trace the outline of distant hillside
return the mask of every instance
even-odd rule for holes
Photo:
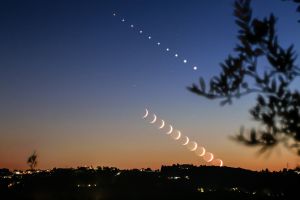
[[[152,199],[189,199],[193,198],[204,199],[219,199],[223,198],[228,199],[292,199],[293,196],[298,195],[298,191],[300,184],[300,171],[296,170],[285,170],[278,172],[270,172],[266,170],[258,172],[238,168],[184,165],[161,166],[161,170],[141,169],[121,170],[116,168],[106,167],[91,168],[85,167],[47,170],[21,171],[10,172],[8,169],[0,169],[0,192],[1,200],[10,199],[87,199]]]

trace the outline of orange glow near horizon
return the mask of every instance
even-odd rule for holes
[[[48,122],[39,121],[39,123],[32,121],[26,121],[26,124],[19,122],[17,126],[9,126],[8,124],[1,129],[8,134],[1,138],[0,153],[0,168],[19,169],[27,169],[26,160],[35,149],[38,155],[38,168],[43,169],[50,169],[56,167],[60,167],[95,166],[108,166],[117,167],[121,169],[140,168],[146,168],[159,169],[162,165],[183,164],[208,165],[202,158],[198,157],[195,152],[190,152],[187,147],[182,145],[180,141],[174,140],[157,128],[150,125],[142,119],[135,119],[131,120],[125,119],[119,122],[117,127],[109,122],[104,121],[100,124],[97,122],[82,123],[60,124],[53,125]],[[295,155],[289,152],[283,147],[274,149],[270,157],[266,158],[265,155],[256,156],[257,149],[254,149],[239,145],[228,139],[216,140],[212,137],[205,136],[187,126],[182,128],[182,134],[189,132],[193,140],[198,142],[199,145],[205,145],[208,151],[213,152],[216,158],[221,158],[224,162],[224,166],[237,167],[259,171],[267,168],[272,171],[277,171],[287,167],[294,168],[299,164],[300,159]],[[213,128],[200,131],[214,135]],[[220,131],[225,128],[221,127],[214,131]],[[118,130],[127,130],[126,132]],[[32,133],[29,135],[25,133]]]
[[[38,153],[38,164],[37,168],[41,169],[64,168],[75,168],[79,166],[94,166],[92,167],[103,166],[116,167],[122,169],[144,168],[159,169],[163,165],[181,164],[206,165],[210,165],[201,158],[189,152],[183,147],[173,143],[173,144],[163,147],[169,142],[163,141],[162,143],[153,145],[153,149],[149,150],[149,145],[136,145],[135,147],[130,144],[121,147],[117,142],[112,148],[91,146],[88,148],[78,148],[76,143],[72,148],[69,146],[69,151],[62,153],[64,146],[56,146],[55,151],[51,150],[50,154],[47,149],[37,149]],[[274,155],[269,158],[259,157],[255,156],[255,152],[244,147],[240,147],[240,150],[233,152],[235,153],[218,150],[216,154],[223,158],[224,166],[237,168],[239,167],[256,171],[259,171],[267,168],[271,171],[278,171],[287,167],[292,169],[297,166],[299,159],[295,155],[287,153],[285,156],[281,155],[285,161]],[[26,163],[26,159],[31,152],[29,149],[26,151],[17,152],[11,151],[9,153],[1,152],[1,161],[0,168],[19,169],[24,170],[29,168]]]

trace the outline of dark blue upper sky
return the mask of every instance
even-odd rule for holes
[[[119,123],[117,130],[136,138],[144,128],[137,119],[145,107],[151,108],[202,140],[207,137],[207,142],[214,148],[213,139],[221,136],[221,140],[228,142],[226,137],[241,125],[250,122],[247,110],[253,103],[251,99],[243,99],[232,107],[223,108],[218,106],[218,102],[211,102],[191,94],[185,87],[197,81],[199,76],[210,77],[219,72],[219,64],[231,52],[236,42],[237,27],[234,23],[232,0],[192,0],[188,1],[180,0],[144,0],[81,1],[69,0],[52,1],[28,0],[1,0],[0,5],[0,93],[0,126],[0,138],[5,136],[5,141],[15,142],[8,134],[23,137],[31,134],[32,127],[27,130],[25,135],[17,131],[12,131],[13,127],[23,124],[39,124],[41,132],[34,134],[46,144],[47,138],[65,134],[64,140],[73,133],[68,127],[77,126],[79,121],[83,127],[88,127],[92,121],[99,123],[109,133],[101,132],[103,138],[117,137],[109,127],[120,122],[133,124],[128,128]],[[279,39],[285,47],[292,43],[300,50],[300,26],[297,22],[299,16],[295,11],[296,7],[293,3],[276,0],[253,0],[254,16],[266,16],[273,11],[278,18]],[[49,127],[64,126],[63,131],[49,131]],[[207,136],[201,130],[208,130],[213,133]],[[192,69],[192,65],[197,65],[197,72]],[[184,64],[182,59],[187,59],[188,63]],[[160,46],[155,45],[157,41],[161,42]],[[219,128],[212,124],[213,119]],[[143,34],[139,34],[138,30],[143,30]],[[220,133],[225,128],[228,132]],[[179,58],[173,56],[178,52]],[[229,112],[233,117],[227,118]],[[88,131],[81,134],[89,135]],[[168,53],[165,48],[171,48]],[[114,11],[118,16],[113,17]],[[36,141],[37,148],[41,148]],[[134,29],[129,27],[134,24]],[[151,35],[151,40],[146,38]],[[122,22],[123,17],[126,21]]]

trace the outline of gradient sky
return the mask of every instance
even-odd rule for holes
[[[39,157],[39,168],[72,167],[85,165],[102,166],[115,166],[121,168],[140,168],[145,167],[158,168],[162,165],[177,163],[205,164],[205,162],[172,140],[142,119],[145,107],[156,113],[212,152],[228,166],[259,170],[267,168],[277,170],[287,166],[295,167],[300,161],[298,157],[282,148],[275,150],[269,158],[255,155],[256,149],[251,149],[237,144],[228,139],[230,135],[237,133],[240,126],[244,124],[249,127],[257,125],[251,121],[248,109],[254,104],[253,97],[240,99],[231,106],[220,107],[219,102],[206,100],[187,91],[186,87],[197,81],[200,75],[208,78],[219,72],[219,64],[231,52],[236,43],[237,28],[233,21],[233,0],[175,0],[127,0],[98,1],[50,0],[1,0],[0,5],[0,93],[0,168],[27,169],[26,160],[33,150],[37,150]],[[296,7],[293,3],[276,0],[253,0],[254,16],[265,16],[272,12],[278,17],[279,40],[285,46],[294,43],[296,49],[300,49],[300,25],[296,22],[300,15],[295,12]],[[188,59],[188,64],[184,64],[163,49],[167,47]],[[146,34],[140,35],[129,27],[131,23],[144,30]],[[152,35],[152,40],[162,42],[160,48],[145,37]],[[191,63],[198,65],[198,71],[192,70]],[[121,23],[121,17],[126,19],[126,23]],[[117,13],[117,17],[112,16],[113,11]]]

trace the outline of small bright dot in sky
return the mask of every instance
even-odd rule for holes
[[[185,65],[187,63],[187,59],[183,59],[182,61]],[[173,54],[175,58],[177,58],[180,56],[176,53],[174,54]],[[192,66],[193,68],[193,70],[197,70],[199,68],[196,66]],[[159,46],[162,44],[158,41],[156,42],[157,46]],[[151,37],[150,35],[146,37],[150,40],[152,39],[152,36]],[[143,30],[139,30],[139,34],[143,34]],[[168,52],[170,51],[170,48],[166,47],[168,48],[164,49]],[[124,22],[126,21],[125,18],[122,18],[121,21]],[[134,28],[134,25],[132,24],[129,25],[131,26],[129,27]],[[114,11],[113,16],[117,16],[117,15]]]

